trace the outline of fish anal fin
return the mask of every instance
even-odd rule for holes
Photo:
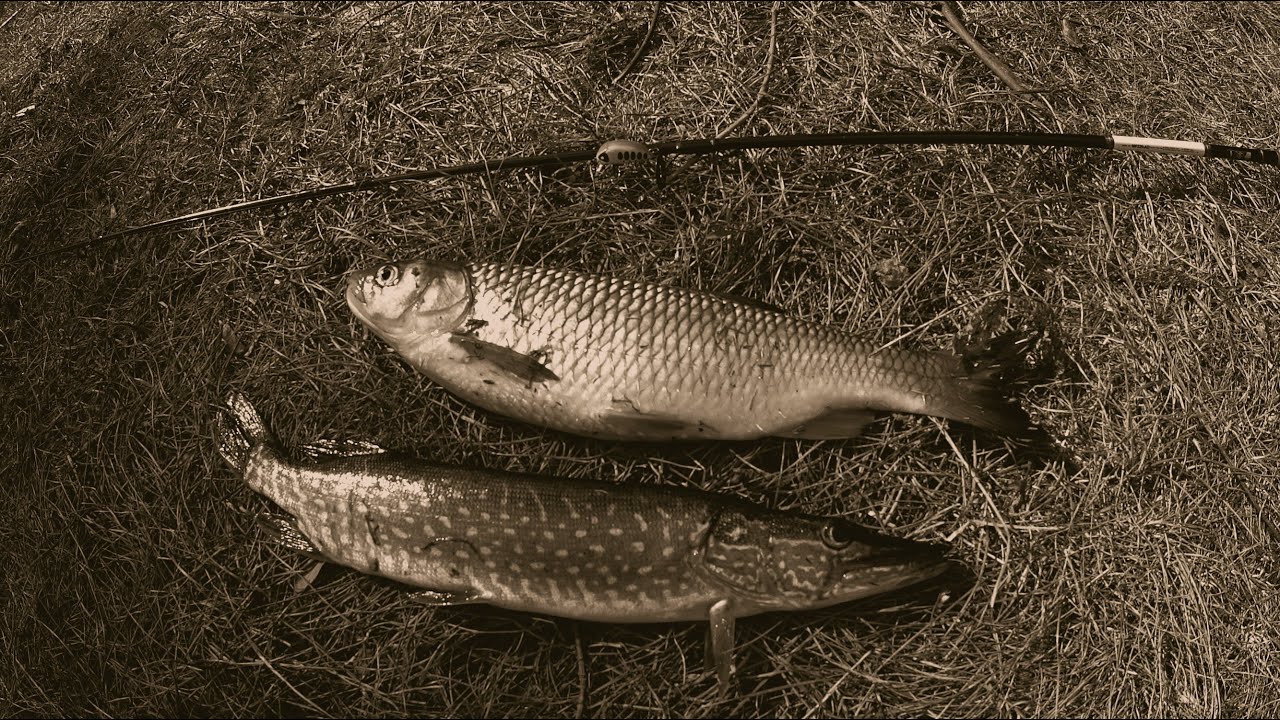
[[[842,409],[830,409],[814,417],[787,431],[775,433],[778,437],[812,440],[845,439],[860,435],[867,425],[877,420],[876,412],[863,408],[844,408]]]
[[[611,406],[600,415],[600,419],[609,429],[613,435],[631,438],[677,438],[716,437],[716,430],[707,423],[666,414],[646,412],[635,407],[629,400],[615,400]]]
[[[444,606],[450,606],[481,602],[480,594],[474,590],[448,591],[425,589],[409,592],[409,599],[420,604],[439,607]]]
[[[718,692],[721,699],[727,695],[735,668],[733,662],[735,619],[732,613],[732,602],[727,599],[721,599],[710,606],[708,614],[709,624],[709,638],[706,659],[706,670],[716,670]]]
[[[296,519],[276,514],[262,513],[257,516],[258,525],[277,543],[290,550],[317,561],[325,562],[329,559],[298,529]]]
[[[536,357],[499,345],[482,340],[472,335],[454,332],[450,336],[450,342],[465,349],[473,361],[486,363],[525,382],[546,382],[558,380],[559,376],[551,370]]]

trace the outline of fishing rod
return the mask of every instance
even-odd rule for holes
[[[594,148],[542,155],[510,157],[362,179],[208,209],[139,226],[132,227],[18,258],[14,264],[68,252],[76,249],[146,231],[158,230],[244,211],[271,207],[347,193],[369,191],[399,183],[525,168],[555,168],[594,160],[604,165],[617,165],[656,159],[659,163],[665,156],[706,154],[755,149],[884,145],[999,145],[1037,147],[1087,148],[1116,151],[1149,152],[1258,163],[1280,167],[1280,153],[1274,150],[1135,136],[1044,133],[941,131],[907,131],[770,135],[666,141],[649,144],[631,140],[610,140]]]

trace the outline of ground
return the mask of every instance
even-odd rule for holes
[[[1009,130],[1139,135],[1280,148],[1280,7],[1274,4],[962,3],[967,26],[1034,89],[1014,94],[941,21],[933,4],[789,3],[779,6],[770,66],[770,4],[391,4],[291,3],[0,3],[0,462],[7,498],[0,512],[0,715],[142,715],[1257,716],[1280,714],[1280,608],[1277,518],[1280,169],[1255,164],[1091,150],[926,146],[751,151],[673,159],[660,185],[646,166],[506,172],[429,181],[254,211],[33,257],[116,230],[243,200],[419,168],[587,148],[614,137],[658,141],[731,134],[885,130]],[[275,545],[254,520],[268,506],[216,456],[213,420],[229,390],[246,392],[287,444],[327,437],[369,440],[441,461],[625,482],[688,484],[806,513],[841,515],[904,537],[948,542],[973,577],[818,612],[764,615],[738,622],[738,686],[721,702],[703,668],[701,625],[592,625],[480,607],[432,609],[413,602],[403,588],[330,565],[311,578],[312,562]],[[459,402],[405,365],[351,316],[342,298],[343,275],[357,266],[424,253],[455,260],[514,260],[740,294],[880,340],[942,350],[989,319],[1042,333],[1022,402],[1061,446],[1056,456],[1031,460],[997,439],[927,418],[894,416],[858,439],[646,446],[587,441],[505,420]]]

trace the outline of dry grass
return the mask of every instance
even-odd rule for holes
[[[225,203],[369,175],[511,155],[573,149],[618,136],[657,140],[715,135],[757,98],[769,33],[769,5],[663,5],[653,37],[630,72],[611,85],[643,40],[652,6],[618,4],[0,4],[0,406],[0,470],[9,482],[1,516],[0,715],[572,715],[583,698],[587,715],[1214,715],[1271,717],[1280,711],[1280,566],[1276,555],[1280,197],[1275,169],[1178,158],[1004,148],[880,148],[753,152],[675,160],[661,188],[642,170],[574,168],[444,180],[219,219],[197,228],[135,237],[27,265],[21,256],[96,234]],[[646,447],[583,441],[519,425],[461,404],[407,368],[349,317],[340,292],[341,275],[356,264],[423,251],[451,258],[545,263],[749,295],[882,339],[939,348],[995,308],[1050,332],[1052,378],[1028,391],[1027,405],[1069,449],[1073,462],[1026,463],[988,439],[924,419],[898,417],[858,440]],[[252,518],[265,504],[216,459],[210,418],[229,388],[245,390],[289,443],[325,436],[364,438],[450,462],[640,482],[686,483],[814,513],[843,513],[911,537],[951,540],[973,580],[816,613],[764,616],[738,622],[740,692],[721,704],[704,674],[701,626],[595,626],[485,608],[423,609],[390,584],[326,565],[310,588],[293,589],[312,564],[267,543]],[[779,8],[775,65],[759,106],[738,133],[940,128],[1124,133],[1280,147],[1280,9],[1271,4],[964,4],[971,29],[1043,94],[1013,95],[921,4],[788,4]],[[1062,15],[1075,19],[1084,47],[1072,50],[1059,34]],[[237,355],[223,342],[223,322],[247,351]]]

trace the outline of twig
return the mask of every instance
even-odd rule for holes
[[[573,625],[579,684],[579,691],[575,714],[575,718],[583,718],[585,709],[587,692],[587,677],[585,669],[585,651],[579,623],[573,621]]]
[[[355,5],[355,1],[351,0],[351,1],[344,3],[333,8],[332,8],[323,14],[327,17],[332,17],[346,10]]]
[[[662,1],[654,2],[653,14],[650,20],[647,31],[643,39],[632,55],[628,62],[617,76],[613,78],[610,84],[615,85],[625,76],[630,72],[632,68],[638,60],[651,39],[657,24],[659,13],[662,5]]]
[[[280,18],[281,20],[299,22],[317,22],[321,17],[328,18],[332,16],[329,13],[318,16],[310,16],[302,14],[280,11],[264,8],[258,8],[257,12],[266,16]]]
[[[282,682],[300,699],[316,712],[318,717],[326,717],[330,716],[327,712],[315,704],[312,700],[302,693],[295,687],[281,674],[274,668],[272,664],[263,654],[256,643],[251,637],[246,637],[247,642],[264,667],[265,667]]]
[[[716,138],[722,138],[726,136],[747,120],[749,116],[755,112],[765,93],[773,65],[776,40],[776,27],[777,11],[779,3],[775,0],[771,6],[770,35],[765,71],[757,95],[752,103],[743,114],[727,127],[717,133]]]
[[[406,5],[410,4],[409,0],[403,0],[380,13],[369,18],[361,25],[361,29],[370,26],[373,22],[382,18]]]
[[[1008,65],[985,48],[968,30],[963,23],[959,15],[958,9],[952,0],[944,0],[940,5],[941,12],[949,28],[954,32],[972,49],[982,62],[986,65],[1008,86],[1015,92],[1026,92],[1029,88],[1014,73]]]
[[[0,29],[7,25],[21,10],[21,5],[19,8],[14,10],[14,12],[7,17],[3,22],[0,22]]]

